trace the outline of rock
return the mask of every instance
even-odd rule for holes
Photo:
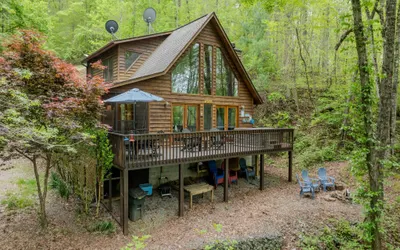
[[[336,199],[332,197],[326,196],[325,195],[324,200],[331,202],[334,201],[336,201]]]
[[[341,182],[336,182],[335,185],[335,189],[341,191],[345,189],[345,184]]]

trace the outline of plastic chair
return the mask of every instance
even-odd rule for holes
[[[228,180],[229,186],[231,183],[235,183],[238,184],[238,176],[237,171],[229,170],[229,175]],[[221,165],[221,169],[225,171],[225,161],[223,161]]]
[[[240,170],[241,173],[246,175],[246,180],[249,181],[249,177],[255,177],[255,167],[251,166],[247,166],[246,160],[243,158],[242,158],[239,160]]]
[[[301,182],[297,174],[296,173],[296,178],[300,187],[300,198],[306,193],[311,193],[312,197],[313,200],[315,195],[314,193],[314,189],[310,184],[310,183],[305,182]]]
[[[217,188],[217,185],[220,184],[224,183],[224,172],[220,169],[217,168],[217,165],[215,160],[211,160],[213,161],[209,161],[208,164],[210,174],[212,177],[214,183],[214,187]]]
[[[316,190],[320,191],[320,183],[318,179],[314,178],[310,178],[308,175],[308,171],[306,170],[302,170],[301,174],[302,176],[303,181],[306,183],[307,183],[312,186],[314,190]]]
[[[332,187],[334,191],[335,189],[335,178],[330,176],[327,176],[326,169],[324,168],[319,168],[318,171],[318,176],[320,183],[323,187],[323,189],[326,193],[327,189],[325,188],[329,187]]]

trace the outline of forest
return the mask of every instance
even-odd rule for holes
[[[44,37],[43,50],[74,66],[81,71],[85,68],[81,62],[84,58],[114,39],[104,28],[106,20],[116,20],[120,26],[115,35],[118,40],[148,34],[148,25],[143,21],[142,12],[149,6],[157,11],[157,17],[151,28],[151,33],[170,31],[211,12],[215,12],[230,40],[241,53],[241,59],[264,103],[256,107],[254,119],[257,127],[295,128],[294,157],[295,173],[305,169],[313,170],[328,162],[347,162],[345,170],[351,180],[352,193],[354,202],[361,206],[362,214],[357,223],[336,222],[316,233],[306,232],[293,244],[301,249],[397,249],[400,245],[400,185],[400,117],[398,88],[400,53],[400,1],[394,0],[215,0],[2,0],[0,4],[0,65],[5,68],[0,70],[0,77],[19,81],[25,77],[22,72],[21,77],[9,76],[3,54],[8,49],[6,43],[14,36],[30,30],[40,33]],[[78,97],[89,106],[76,111],[76,119],[65,113],[67,106],[50,106],[49,110],[60,116],[44,122],[59,123],[69,134],[80,136],[86,133],[61,124],[59,119],[79,123],[84,128],[89,125],[79,119],[89,114],[98,114],[100,108],[89,101],[101,96],[107,87],[99,84],[93,93]],[[6,117],[8,105],[5,101],[11,90],[4,87],[0,102],[0,114]],[[0,149],[9,138],[1,130],[10,120],[0,118]],[[59,135],[39,134],[48,141],[54,140],[62,145],[67,140]],[[278,165],[285,157],[278,154],[267,159],[267,164]],[[37,107],[22,94],[15,99],[14,108],[21,99],[28,106]],[[47,154],[49,165],[52,157],[62,158],[57,150],[54,155]],[[142,244],[145,239],[136,237],[133,241],[136,246]],[[65,96],[75,91],[71,89],[65,91]],[[24,138],[17,142],[25,146]],[[45,178],[52,178],[47,170]],[[92,136],[100,132],[90,131]],[[33,132],[23,130],[26,135]],[[18,121],[19,126],[27,125]],[[89,121],[91,126],[97,121]]]

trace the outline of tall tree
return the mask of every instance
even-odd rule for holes
[[[372,84],[369,73],[370,67],[367,55],[366,39],[362,17],[362,9],[360,0],[352,0],[352,5],[354,29],[358,59],[358,64],[361,86],[361,102],[363,113],[367,153],[366,158],[369,180],[369,206],[367,210],[367,215],[370,225],[370,233],[372,237],[371,245],[372,249],[382,249],[382,238],[380,224],[381,217],[383,209],[383,169],[384,160],[387,159],[388,147],[390,144],[391,113],[393,100],[398,97],[392,95],[393,85],[395,47],[396,21],[396,0],[387,0],[385,4],[386,8],[385,13],[385,17],[380,13],[383,26],[383,30],[382,34],[384,43],[383,44],[382,73],[383,78],[380,83],[379,90],[379,110],[375,134],[373,130],[373,118],[371,112],[372,102],[371,104],[372,94],[371,88]]]

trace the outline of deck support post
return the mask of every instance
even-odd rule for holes
[[[184,186],[183,169],[182,164],[179,164],[179,215],[181,218],[184,214]]]
[[[228,192],[229,176],[229,158],[227,158],[226,160],[225,158],[225,163],[224,180],[224,202],[228,202]]]
[[[112,176],[113,175],[109,174],[109,209],[111,213],[112,211]]]
[[[292,151],[288,151],[288,163],[289,161],[288,166],[289,164],[288,169],[288,181],[291,182],[292,182],[292,167],[293,155]]]
[[[256,176],[260,175],[259,174],[259,171],[260,167],[259,169],[258,159],[258,155],[254,155],[256,156],[253,156],[255,171],[256,171]]]
[[[128,177],[129,175],[128,168],[125,167],[123,170],[123,225],[123,231],[124,235],[128,235],[128,194]]]
[[[261,154],[260,157],[260,190],[264,190],[264,154]]]

